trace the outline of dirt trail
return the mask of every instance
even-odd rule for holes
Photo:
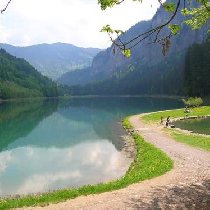
[[[72,200],[57,204],[52,204],[46,207],[34,208],[35,209],[69,209],[93,209],[97,210],[106,209],[181,209],[199,210],[210,209],[210,153],[177,142],[168,137],[157,128],[146,125],[139,121],[139,114],[130,118],[130,121],[134,127],[146,141],[151,143],[166,153],[174,162],[174,168],[169,172],[162,176],[131,185],[127,188],[111,192],[103,193],[98,195],[82,196]]]

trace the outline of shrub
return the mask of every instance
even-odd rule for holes
[[[196,107],[200,106],[203,102],[202,98],[198,97],[191,97],[187,99],[182,99],[182,100],[186,107]]]

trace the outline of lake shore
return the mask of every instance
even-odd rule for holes
[[[84,195],[97,194],[109,191],[111,191],[127,187],[129,185],[140,181],[162,175],[171,169],[173,164],[171,160],[161,151],[150,144],[146,143],[140,136],[134,133],[132,136],[134,140],[136,145],[137,151],[135,158],[125,175],[117,180],[114,180],[110,182],[102,183],[93,186],[89,185],[78,188],[65,189],[39,195],[35,196],[27,196],[14,199],[0,199],[0,207],[3,209],[14,208],[26,206],[48,205],[50,203],[56,203],[60,202],[80,196]],[[127,127],[127,119],[123,123],[124,126]],[[39,207],[35,207],[36,210]]]
[[[157,177],[153,179],[134,184],[120,190],[105,193],[97,195],[84,196],[58,204],[51,204],[46,207],[37,207],[34,209],[112,209],[187,209],[208,209],[209,205],[210,181],[210,153],[177,142],[173,140],[159,129],[157,127],[146,125],[141,121],[139,119],[142,115],[131,116],[130,121],[136,131],[142,135],[144,139],[164,151],[168,156],[174,160],[174,166],[172,170],[164,175]]]
[[[131,183],[139,182],[139,183],[130,185],[125,188],[117,191],[118,188],[104,190],[107,191],[114,190],[116,191],[104,193],[97,195],[81,196],[73,200],[70,200],[63,203],[55,204],[51,204],[45,209],[55,209],[59,208],[66,209],[73,209],[77,208],[87,209],[110,208],[116,205],[116,209],[122,208],[135,209],[131,204],[131,200],[138,198],[135,203],[139,208],[148,207],[152,207],[149,205],[157,205],[152,203],[154,196],[158,201],[158,206],[151,206],[157,208],[162,207],[167,208],[174,207],[190,209],[199,208],[203,208],[208,202],[208,192],[206,195],[206,192],[210,191],[209,181],[210,167],[210,153],[186,145],[175,141],[158,127],[144,122],[141,118],[146,115],[144,114],[132,116],[130,120],[132,127],[124,121],[123,125],[128,129],[136,131],[132,135],[134,139],[137,137],[137,141],[135,140],[136,144],[138,145],[139,137],[135,135],[138,133],[148,142],[154,145],[165,152],[174,162],[174,168],[169,172],[159,177],[147,181],[143,181],[145,178]],[[36,200],[40,198],[36,198],[26,205],[40,205]],[[135,158],[134,162],[129,169],[130,170],[140,161]],[[154,160],[159,162],[158,164],[162,162],[162,158],[159,159],[159,154]],[[168,204],[165,199],[171,199],[172,196],[175,200]],[[201,190],[204,194],[202,199],[197,192]],[[180,197],[176,192],[176,188],[184,196]],[[160,195],[155,193],[157,191],[161,191]],[[139,154],[138,147],[137,145],[137,157]],[[104,200],[110,199],[109,204]],[[179,200],[187,196],[186,200]],[[143,172],[141,167],[139,172]],[[186,201],[192,201],[192,204]],[[137,170],[133,175],[137,174]],[[144,173],[148,175],[148,171]],[[51,202],[55,202],[55,200],[51,200]],[[129,172],[125,174],[128,176]],[[122,200],[126,202],[121,203]],[[37,206],[35,209],[39,209]]]
[[[190,113],[187,113],[187,117],[183,109],[168,110],[149,113],[148,113],[141,115],[141,119],[143,122],[152,126],[159,127],[160,129],[164,127],[160,125],[160,121],[161,117],[165,120],[169,115],[170,117],[170,121],[172,122],[178,120],[176,119],[195,118],[199,118],[204,119],[204,118],[209,116],[210,112],[210,106],[201,106],[203,107],[199,107],[193,108],[191,109]],[[165,128],[165,132],[172,138],[179,142],[185,143],[195,147],[209,151],[210,151],[210,139],[208,135],[203,134],[191,133],[191,132],[180,129],[174,128]]]

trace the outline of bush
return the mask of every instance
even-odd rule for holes
[[[186,107],[196,107],[200,106],[203,102],[202,98],[198,97],[191,97],[187,99],[182,99],[182,100]]]

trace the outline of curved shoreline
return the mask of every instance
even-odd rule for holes
[[[174,129],[181,132],[188,134],[197,136],[210,137],[210,134],[198,133],[194,132],[190,130],[183,129],[178,127],[175,127]],[[172,122],[183,121],[194,119],[202,119],[200,120],[210,118],[210,115],[205,115],[203,116],[192,116],[184,118],[176,118],[172,120]]]
[[[210,199],[210,153],[175,141],[156,128],[145,124],[139,120],[140,115],[135,115],[130,118],[130,121],[137,133],[141,134],[147,142],[151,143],[165,152],[174,162],[174,168],[166,174],[155,178],[131,185],[123,189],[104,193],[97,195],[82,196],[72,200],[57,204],[51,204],[43,209],[138,209],[156,209],[160,208],[167,209],[206,209],[209,207]],[[42,209],[44,207],[37,208],[35,209]]]
[[[45,206],[50,203],[54,203],[63,202],[69,199],[75,198],[79,196],[81,198],[85,196],[89,197],[89,196],[100,193],[107,192],[124,188],[134,183],[162,175],[162,174],[171,169],[172,165],[172,161],[161,151],[150,144],[145,142],[140,136],[136,134],[132,134],[137,149],[137,153],[133,162],[124,176],[117,180],[114,180],[110,182],[98,184],[93,186],[85,186],[78,188],[59,190],[55,192],[51,193],[45,193],[38,196],[27,196],[22,198],[12,199],[0,199],[0,208],[3,209],[15,208],[25,206]],[[124,120],[123,126],[128,128],[127,123],[126,125],[127,120]],[[39,207],[35,207],[36,210]],[[150,167],[148,167],[148,162],[149,164]],[[28,208],[31,209],[31,207]]]

